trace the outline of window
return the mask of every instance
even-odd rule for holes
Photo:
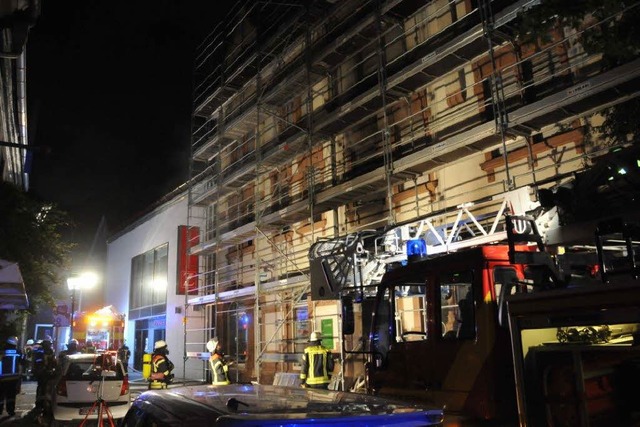
[[[305,348],[307,344],[308,338],[311,332],[311,328],[308,313],[308,308],[306,305],[302,305],[295,308],[295,341],[296,339],[295,347],[295,351],[299,353],[303,353]]]
[[[164,305],[166,305],[166,300],[168,273],[168,242],[131,259],[132,261],[130,295],[130,309],[134,309]],[[137,318],[140,316],[133,316],[130,312],[130,318]],[[158,314],[154,310],[154,314]]]
[[[389,288],[384,288],[384,290],[380,291],[376,299],[376,306],[374,311],[375,319],[375,323],[371,334],[372,344],[374,351],[373,355],[377,367],[383,366],[387,354],[389,350],[390,342],[392,319],[392,313],[391,300],[389,296],[390,293]]]
[[[249,331],[252,315],[251,311],[244,311],[244,307],[234,304],[232,309],[229,313],[228,318],[229,322],[225,322],[225,329],[223,350],[239,363],[246,363],[248,355],[248,343]]]
[[[111,358],[107,355],[97,355],[94,360],[75,360],[70,362],[63,378],[68,381],[86,381],[90,380],[94,381],[98,381],[104,378],[105,381],[122,381],[125,375],[122,367],[119,363],[115,364]],[[101,373],[103,369],[113,371],[115,375],[102,376]]]
[[[448,274],[441,277],[439,289],[440,293],[441,325],[441,334],[444,339],[474,339],[476,335],[476,328],[474,298],[472,284],[472,272],[467,272]]]
[[[374,309],[374,324],[370,336],[371,336],[376,366],[381,367],[385,366],[387,354],[392,343],[397,342],[412,342],[423,341],[427,339],[427,312],[426,283],[417,283],[405,282],[400,286],[393,286],[380,289],[376,298],[376,305]]]
[[[395,317],[396,321],[397,341],[418,341],[427,339],[427,320],[426,297],[426,286],[422,283],[413,284],[407,283],[402,286],[397,288],[395,299],[396,315]]]

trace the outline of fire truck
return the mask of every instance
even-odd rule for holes
[[[106,306],[94,312],[88,312],[76,313],[73,320],[72,338],[77,339],[81,348],[85,349],[99,351],[116,350],[121,347],[124,341],[124,329],[125,315],[116,311],[113,306]]]
[[[610,171],[606,166],[575,177],[571,190],[575,198],[568,199],[564,190],[541,191],[534,202],[529,187],[488,199],[459,206],[453,222],[443,225],[433,216],[379,233],[365,231],[334,239],[318,240],[310,250],[312,300],[338,299],[342,305],[343,335],[353,333],[354,304],[359,307],[366,341],[364,383],[368,392],[445,406],[449,420],[493,420],[511,425],[591,426],[600,425],[633,425],[639,414],[629,385],[640,378],[640,290],[638,261],[640,234],[628,219],[638,214],[638,194],[627,200],[627,210],[617,209],[614,200],[607,201],[608,215],[595,216],[580,204],[589,203],[589,192],[602,190],[593,174],[602,174],[604,182],[612,181],[601,171]],[[574,245],[580,233],[588,235],[591,245]]]

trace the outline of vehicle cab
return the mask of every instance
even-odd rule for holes
[[[448,412],[460,412],[482,419],[515,416],[516,404],[513,391],[513,372],[511,360],[509,331],[502,314],[503,306],[498,302],[502,293],[513,290],[513,283],[522,283],[527,273],[523,265],[511,264],[509,260],[509,247],[505,245],[485,245],[415,262],[387,272],[378,287],[373,314],[370,341],[370,361],[367,366],[367,386],[370,392],[382,395],[389,395],[446,406]]]

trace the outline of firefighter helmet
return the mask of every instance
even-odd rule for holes
[[[7,340],[7,344],[13,345],[17,346],[18,342],[18,338],[16,337],[9,337]]]
[[[216,349],[219,343],[217,338],[213,338],[207,342],[206,347],[208,351],[212,353],[215,352]]]
[[[160,341],[156,341],[154,345],[154,350],[157,350],[168,347],[167,346],[167,343],[163,340],[158,340]]]
[[[322,336],[320,332],[312,332],[309,339],[309,342],[314,342],[322,340]]]
[[[26,345],[34,345],[35,343],[33,339],[28,339],[26,343]]]

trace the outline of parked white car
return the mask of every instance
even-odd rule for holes
[[[124,418],[131,404],[131,398],[128,377],[121,362],[117,358],[115,352],[95,354],[83,354],[69,355],[62,366],[61,375],[58,380],[53,391],[52,402],[52,410],[54,423],[73,421],[81,421],[85,419],[93,420],[97,419],[100,408],[99,402],[103,400],[103,419],[107,416],[104,410],[106,406],[114,419]]]

